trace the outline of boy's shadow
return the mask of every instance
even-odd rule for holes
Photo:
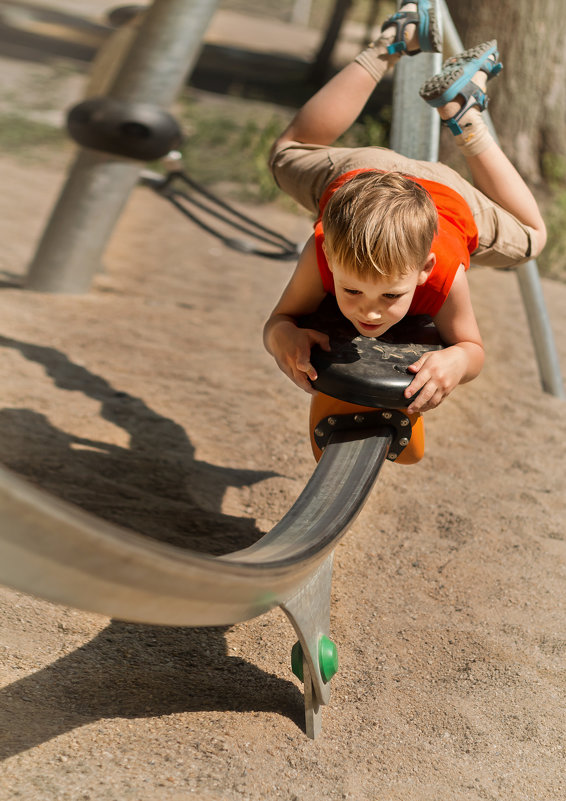
[[[151,410],[143,400],[115,389],[103,378],[74,363],[58,350],[0,336],[0,347],[15,348],[27,359],[40,364],[59,389],[86,394],[100,403],[100,415],[129,434],[129,448],[83,438],[56,429],[44,414],[28,409],[0,409],[0,462],[53,494],[111,522],[131,528],[141,534],[181,547],[217,555],[249,546],[263,535],[252,519],[223,515],[220,506],[227,486],[242,487],[277,474],[270,472],[220,467],[194,459],[194,448],[183,427]],[[138,717],[201,709],[245,709],[279,711],[292,707],[295,718],[298,692],[292,683],[276,678],[235,657],[227,657],[223,628],[188,628],[143,626],[114,621],[92,641],[36,674],[8,686],[1,696],[6,715],[0,750],[6,756],[101,717]],[[240,687],[237,698],[232,697],[234,685]]]
[[[79,392],[100,402],[100,416],[127,432],[130,446],[124,447],[71,435],[54,427],[44,414],[24,408],[0,409],[0,462],[49,492],[111,522],[128,527],[142,534],[185,548],[217,555],[249,546],[263,535],[252,519],[222,514],[221,505],[227,487],[244,487],[278,474],[272,472],[220,467],[194,458],[194,448],[184,429],[172,420],[157,414],[141,399],[117,390],[103,378],[74,363],[58,350],[0,336],[0,347],[16,348],[26,358],[41,365],[57,387],[70,393]]]
[[[137,719],[185,712],[214,711],[269,712],[287,716],[302,728],[302,695],[293,683],[263,671],[240,657],[226,655],[225,628],[206,628],[154,627],[113,621],[91,641],[43,669],[0,690],[0,759],[5,759],[72,730],[102,719],[115,718]]]

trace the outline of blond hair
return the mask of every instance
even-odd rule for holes
[[[346,182],[333,193],[324,210],[322,219],[327,255],[342,267],[364,278],[371,277],[375,270],[382,276],[397,277],[416,269],[422,268],[429,254],[433,238],[437,230],[438,217],[436,208],[430,195],[421,185],[397,172],[381,173],[374,171],[364,171]]]

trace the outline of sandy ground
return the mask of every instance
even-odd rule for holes
[[[0,755],[0,800],[209,801],[328,799],[359,801],[562,801],[566,795],[565,657],[566,501],[564,490],[565,402],[542,393],[516,277],[512,274],[474,269],[469,278],[487,352],[483,375],[426,416],[427,452],[421,464],[407,467],[387,463],[362,513],[335,553],[331,629],[341,658],[319,740],[304,737],[301,685],[290,672],[289,657],[295,635],[281,610],[229,628],[164,628],[127,623],[50,604],[6,588],[0,589]],[[64,176],[64,158],[0,159],[3,191],[0,201],[0,355],[2,367],[0,461],[39,486],[106,519],[182,547],[219,555],[253,542],[283,516],[314,469],[307,431],[308,399],[279,373],[261,345],[261,324],[289,276],[290,265],[231,252],[192,225],[147,189],[136,190],[117,228],[93,291],[81,297],[40,295],[17,288]],[[543,282],[563,369],[566,373],[566,285]],[[303,241],[311,230],[309,218],[265,206],[250,213],[295,240]]]

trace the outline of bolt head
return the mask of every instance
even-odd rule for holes
[[[365,416],[361,414],[358,414],[354,415],[354,421],[357,423],[363,423],[365,420]]]
[[[399,440],[399,445],[403,447],[407,446],[409,443],[409,439],[405,437],[404,437]]]
[[[392,413],[389,411],[383,411],[382,413],[382,417],[387,420],[391,419],[392,417]]]
[[[336,422],[336,418],[331,416],[327,418],[327,421],[330,426],[335,426],[337,421]]]

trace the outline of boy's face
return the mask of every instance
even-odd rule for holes
[[[406,315],[410,307],[416,287],[426,282],[435,260],[431,253],[422,269],[415,269],[403,276],[395,278],[383,277],[376,273],[376,278],[362,278],[336,264],[330,265],[334,278],[337,303],[342,313],[355,327],[360,334],[367,337],[379,337]]]

